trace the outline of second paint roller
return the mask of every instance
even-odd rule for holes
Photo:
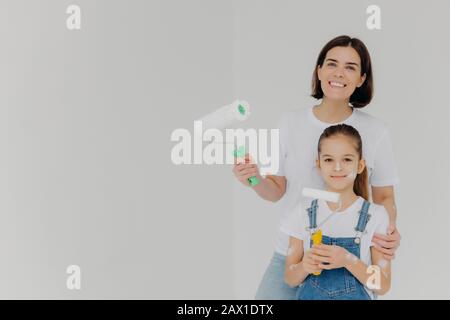
[[[320,199],[331,202],[339,203],[339,207],[333,213],[338,211],[341,207],[340,194],[338,193],[326,191],[318,189],[308,188],[303,188],[302,193],[304,197],[315,199]],[[320,245],[322,242],[322,231],[319,227],[311,236],[312,244],[315,245]],[[321,274],[321,272],[317,272],[312,274],[317,276]]]
[[[245,101],[239,100],[235,100],[232,104],[224,106],[198,120],[198,121],[202,121],[202,125],[204,130],[212,128],[221,129],[226,128],[238,122],[241,122],[249,118],[250,112],[250,108],[249,104]],[[242,145],[234,151],[233,154],[236,158],[244,159],[246,153],[245,149]],[[255,176],[248,178],[251,187],[256,185],[261,181]]]

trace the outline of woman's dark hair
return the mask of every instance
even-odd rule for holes
[[[320,159],[321,146],[321,142],[325,139],[335,136],[339,135],[343,135],[352,139],[355,143],[355,147],[357,152],[359,156],[359,160],[362,159],[362,141],[361,137],[359,133],[354,127],[344,124],[337,125],[331,126],[324,130],[319,139],[318,145],[318,149],[319,159]],[[357,174],[354,184],[353,189],[356,195],[363,197],[365,200],[369,201],[368,180],[368,176],[366,166],[360,174]]]
[[[352,38],[346,35],[342,35],[330,40],[322,49],[319,55],[314,69],[312,83],[312,92],[311,96],[317,99],[322,99],[324,94],[323,93],[317,71],[318,66],[322,67],[327,53],[330,50],[335,47],[345,47],[350,46],[356,50],[359,55],[361,62],[361,76],[366,74],[365,80],[361,87],[357,87],[351,96],[349,102],[355,108],[361,108],[370,103],[373,95],[373,79],[370,55],[366,47],[362,41],[356,38]]]

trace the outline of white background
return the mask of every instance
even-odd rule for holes
[[[171,132],[179,127],[192,130],[194,120],[240,97],[252,105],[252,117],[245,124],[245,128],[274,128],[281,112],[317,103],[309,97],[312,72],[319,51],[328,40],[343,33],[358,37],[366,43],[373,59],[375,83],[375,99],[365,110],[386,122],[390,130],[402,185],[396,189],[399,228],[403,238],[394,267],[392,288],[387,298],[448,298],[450,260],[447,254],[446,235],[450,220],[446,203],[449,175],[447,164],[450,155],[447,128],[450,112],[447,101],[450,45],[446,32],[450,4],[446,1],[258,1],[254,0],[224,1],[191,0],[187,1],[112,1],[0,0],[0,215],[0,298],[53,298],[72,299],[109,298],[184,299],[252,298],[273,252],[279,217],[279,206],[259,199],[253,191],[242,186],[232,177],[231,166],[175,166],[171,161]],[[82,28],[78,32],[66,29],[66,8],[71,4],[80,5],[82,12]],[[81,291],[71,291],[66,288],[66,267],[73,264],[80,265],[82,272]],[[366,8],[373,3],[381,7],[382,30],[369,31],[366,27]]]

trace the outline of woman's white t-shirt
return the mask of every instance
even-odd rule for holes
[[[332,124],[317,119],[313,112],[313,106],[286,112],[281,117],[279,125],[280,141],[280,165],[276,176],[285,176],[287,181],[286,191],[280,202],[281,211],[280,228],[289,215],[302,203],[313,200],[302,196],[303,187],[325,189],[325,185],[316,167],[318,138],[326,128],[333,125],[343,123],[350,125],[357,129],[362,139],[363,157],[366,163],[369,179],[369,186],[379,187],[384,186],[392,186],[399,183],[391,142],[388,130],[383,122],[360,110],[354,108],[352,114],[344,121]],[[275,251],[283,255],[287,254],[289,236],[280,229],[278,235]]]
[[[332,213],[326,201],[322,200],[318,200],[317,219],[317,223],[322,231],[323,235],[335,238],[342,238],[355,237],[356,233],[355,229],[359,219],[359,211],[361,210],[364,200],[361,196],[350,205],[350,206],[343,211],[334,213],[323,225],[319,225],[328,218]],[[361,235],[360,252],[360,260],[369,267],[372,263],[370,247],[372,246],[372,238],[375,233],[386,234],[389,223],[389,216],[384,206],[371,203],[368,212],[370,218],[366,226],[365,233]],[[289,215],[281,227],[282,231],[289,236],[302,240],[305,252],[310,249],[311,234],[305,229],[309,226],[309,220],[306,209],[311,205],[311,201],[304,203],[300,203],[296,210]],[[367,292],[373,297],[372,292],[366,288]]]

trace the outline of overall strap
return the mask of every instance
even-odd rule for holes
[[[369,222],[371,215],[367,213],[370,205],[370,202],[369,202],[364,199],[364,202],[360,211],[358,212],[360,213],[359,218],[357,225],[355,229],[358,233],[364,233],[365,230],[368,222]]]
[[[307,209],[309,220],[309,229],[312,230],[316,228],[317,228],[317,215],[318,199],[314,199],[311,203],[311,207]]]

